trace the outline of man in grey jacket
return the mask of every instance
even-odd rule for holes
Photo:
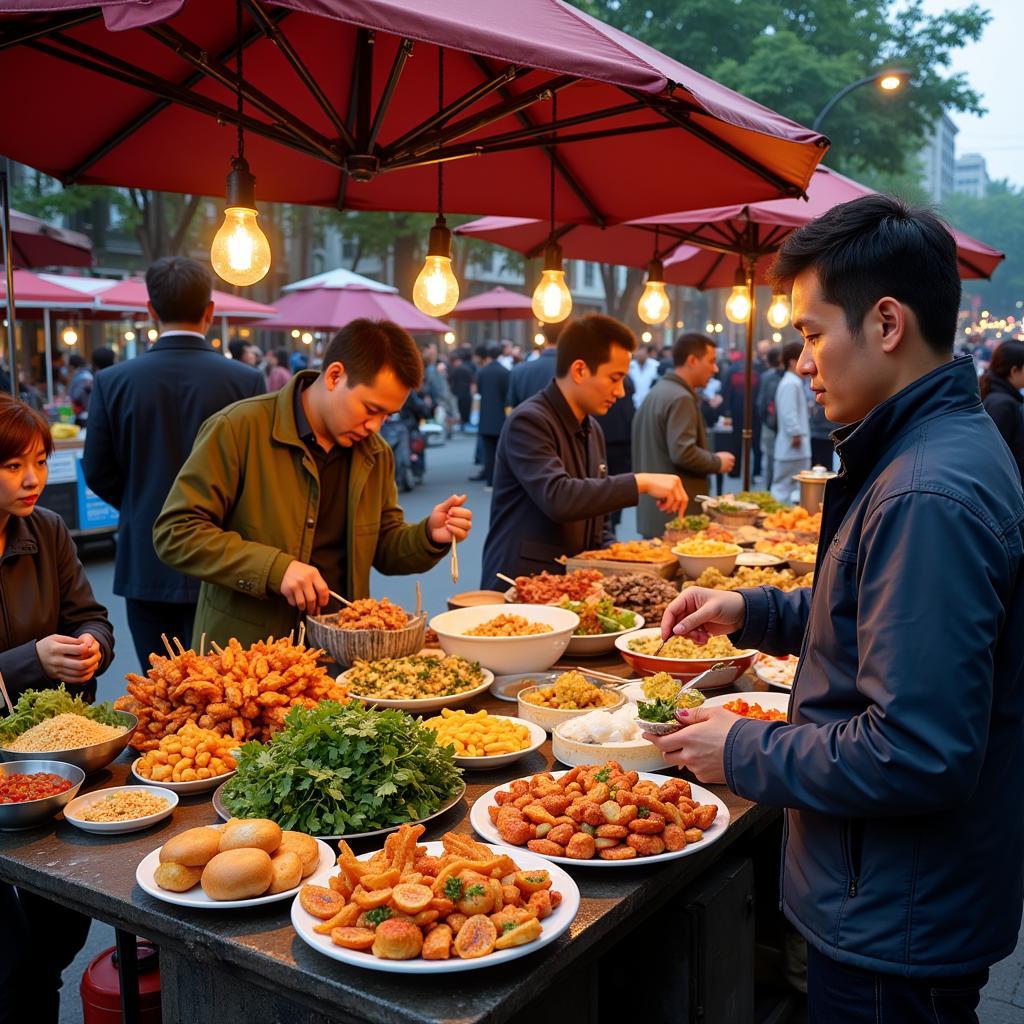
[[[777,434],[775,440],[772,495],[778,502],[791,503],[798,488],[793,479],[793,475],[810,468],[810,423],[807,394],[797,370],[798,363],[803,345],[799,342],[789,342],[783,347],[782,358],[784,373],[776,391]]]
[[[955,241],[934,214],[880,194],[835,207],[787,239],[775,267],[781,285],[792,286],[793,325],[805,338],[798,364],[830,421],[845,424],[833,433],[842,471],[826,485],[814,586],[786,593],[768,586],[735,592],[690,588],[668,607],[661,629],[702,642],[710,635],[731,634],[736,647],[800,656],[787,722],[741,719],[720,708],[677,712],[684,729],[656,741],[672,764],[686,764],[702,782],[724,782],[745,799],[786,808],[781,898],[784,912],[808,942],[808,1018],[816,1024],[977,1024],[975,1009],[990,966],[1014,950],[1024,901],[1024,819],[1016,802],[1024,780],[1024,505],[1013,459],[983,409],[971,359],[951,357],[961,295]]]
[[[708,479],[711,475],[731,471],[736,457],[730,452],[715,453],[708,448],[707,433],[698,393],[718,371],[715,342],[704,334],[686,332],[678,337],[672,351],[674,369],[657,380],[640,406],[633,423],[632,464],[637,471],[671,473],[679,476],[687,493],[688,504],[684,514],[694,514],[701,511],[695,496],[708,493]],[[646,538],[661,537],[670,518],[653,500],[641,494],[637,509],[638,530]]]

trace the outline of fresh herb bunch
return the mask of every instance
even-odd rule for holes
[[[678,517],[672,520],[668,523],[666,528],[672,530],[683,530],[695,532],[700,532],[708,528],[711,521],[707,515],[700,514],[682,517]]]
[[[596,601],[573,601],[567,598],[562,599],[559,606],[577,614],[581,620],[573,634],[579,636],[587,636],[619,631],[632,628],[636,622],[636,615],[632,611],[615,607],[610,597],[604,597]]]
[[[16,703],[13,712],[0,723],[0,744],[11,741],[32,727],[48,719],[64,713],[76,714],[109,726],[124,727],[124,720],[119,717],[109,702],[90,706],[80,695],[71,696],[62,684],[54,689],[24,691]]]
[[[389,827],[428,816],[462,787],[461,772],[454,764],[452,748],[437,745],[435,732],[424,728],[407,713],[390,709],[378,711],[354,702],[344,705],[325,700],[311,710],[297,705],[286,716],[284,728],[269,743],[247,742],[239,749],[237,774],[225,784],[222,800],[229,813],[238,817],[263,817],[276,821],[282,828],[316,835],[342,835]]]
[[[758,505],[762,512],[769,514],[780,511],[787,507],[773,498],[769,492],[765,491],[759,491],[755,492],[747,491],[741,491],[736,496],[737,500],[752,503]]]
[[[676,722],[675,716],[676,706],[675,699],[667,699],[661,698],[650,703],[637,701],[638,718],[644,721],[660,723]]]

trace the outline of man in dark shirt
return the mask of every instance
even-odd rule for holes
[[[148,654],[162,649],[161,632],[186,640],[191,637],[200,583],[162,563],[153,549],[152,529],[173,482],[191,451],[202,423],[229,404],[266,392],[265,377],[253,367],[225,357],[205,340],[214,315],[209,270],[194,260],[176,257],[157,260],[146,273],[150,313],[161,331],[156,343],[140,356],[99,371],[93,380],[82,469],[91,489],[120,512],[113,591],[126,599],[127,619],[141,668],[149,668]]]
[[[495,342],[476,351],[481,360],[481,367],[477,375],[477,388],[479,396],[479,433],[483,444],[484,465],[482,477],[487,487],[493,486],[495,458],[499,439],[506,417],[506,405],[510,372],[499,360],[502,347]]]
[[[558,339],[564,323],[542,325],[541,331],[546,342],[536,359],[521,362],[512,369],[508,387],[507,407],[511,409],[544,389],[555,376]]]
[[[601,546],[610,536],[605,517],[611,512],[636,503],[641,492],[652,495],[668,513],[677,511],[687,498],[677,475],[622,473],[609,477],[604,439],[593,417],[604,415],[625,392],[623,384],[637,340],[626,326],[607,316],[591,315],[569,323],[559,339],[555,379],[539,394],[521,404],[508,417],[498,445],[489,534],[484,545],[482,587],[494,588],[498,571],[512,575],[558,570],[557,556]]]

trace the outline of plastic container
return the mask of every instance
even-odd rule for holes
[[[116,949],[111,946],[92,960],[83,973],[80,985],[84,1024],[118,1024],[122,1021],[120,982],[116,960]],[[140,1024],[161,1024],[161,995],[158,948],[148,941],[138,940],[138,971]]]

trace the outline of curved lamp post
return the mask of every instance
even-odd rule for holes
[[[888,68],[879,70],[847,85],[838,92],[824,105],[815,118],[812,125],[812,130],[818,130],[824,120],[838,102],[851,92],[858,88],[871,83],[877,83],[881,89],[887,92],[896,92],[907,83],[911,76],[911,70],[904,68]]]

